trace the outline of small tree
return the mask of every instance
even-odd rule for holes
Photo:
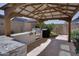
[[[41,22],[37,24],[36,27],[37,28],[41,28],[42,29],[46,28],[46,24],[45,24],[42,22]]]
[[[48,24],[47,23],[46,28],[51,31],[54,27],[54,24]]]
[[[52,29],[57,25],[53,24],[46,24],[42,22],[38,23],[36,26],[36,28],[47,29],[49,34],[50,36],[51,34]],[[56,34],[54,33],[56,35],[58,34]],[[53,34],[53,33],[52,33],[52,34]]]

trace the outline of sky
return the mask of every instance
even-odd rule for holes
[[[56,24],[64,24],[66,22],[62,20],[49,20],[44,22],[46,24],[53,24],[51,23]]]
[[[8,3],[0,3],[0,7],[4,6],[4,5]]]
[[[66,22],[61,20],[56,19],[58,20],[50,20],[43,22],[46,24],[52,24],[50,23],[59,24],[64,24]],[[73,20],[78,17],[79,17],[79,12],[77,12],[72,19]],[[0,7],[4,6],[4,5],[8,3],[0,3]],[[3,15],[4,15],[4,11],[2,10],[0,10],[0,14]]]
[[[0,15],[4,15],[4,11],[2,10],[0,10]]]
[[[0,10],[0,14],[3,15],[4,15],[4,11],[2,10]],[[4,6],[6,3],[0,3],[0,7]]]

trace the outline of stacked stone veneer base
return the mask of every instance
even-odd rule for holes
[[[24,43],[16,42],[18,41],[13,41],[13,39],[5,36],[0,36],[0,56],[26,56],[27,54],[27,45],[25,45]]]

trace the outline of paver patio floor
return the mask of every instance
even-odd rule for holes
[[[39,56],[75,56],[76,55],[75,52],[75,48],[73,43],[71,43],[67,42],[67,35],[60,35],[55,38],[51,38],[50,40],[52,41],[45,47],[45,49],[41,51],[38,55]],[[44,39],[42,43],[44,43],[45,42],[46,44],[46,40],[48,40],[49,39],[45,39],[45,41]],[[39,50],[37,49],[36,51],[40,52],[38,51],[41,49],[43,48],[39,48]],[[30,45],[30,47],[33,47],[35,45]],[[39,43],[38,41],[37,43]],[[64,41],[64,39],[65,39],[65,40]],[[40,43],[41,45],[41,42]],[[34,44],[35,44],[35,43],[34,42]],[[44,46],[45,46],[45,45],[44,44]],[[37,47],[38,47],[38,46],[37,45]],[[43,47],[43,46],[42,45],[42,47]],[[34,52],[33,53],[34,55]]]

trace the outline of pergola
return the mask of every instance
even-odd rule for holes
[[[55,19],[64,20],[68,22],[69,26],[68,27],[68,31],[69,35],[68,40],[70,43],[71,39],[70,41],[71,29],[71,22],[72,18],[79,9],[79,4],[75,3],[11,3],[7,4],[4,6],[0,8],[4,10],[5,10],[5,35],[10,36],[11,32],[11,24],[10,19],[13,17],[22,16],[32,18],[37,20],[38,21],[52,20]]]

